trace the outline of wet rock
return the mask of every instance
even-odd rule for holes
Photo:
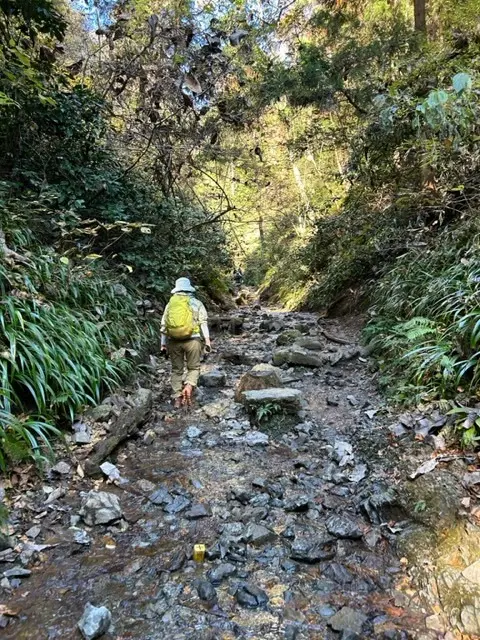
[[[92,526],[103,524],[108,524],[120,519],[123,515],[119,500],[115,494],[106,492],[98,492],[91,490],[84,499],[79,513],[87,525]]]
[[[197,593],[200,599],[210,604],[213,604],[217,602],[217,593],[214,587],[211,582],[204,580],[200,580],[196,586]]]
[[[183,511],[189,507],[191,503],[189,499],[184,496],[176,496],[172,501],[164,506],[164,511],[170,514],[177,514]]]
[[[74,542],[80,545],[86,546],[90,545],[92,541],[90,537],[85,530],[76,530],[73,537]]]
[[[324,541],[313,538],[297,538],[292,544],[290,556],[293,560],[310,564],[333,559],[335,556],[335,545],[331,540]]]
[[[299,513],[308,511],[310,501],[308,495],[302,495],[285,501],[284,506],[285,511],[290,512],[295,512]]]
[[[110,481],[119,481],[121,478],[120,472],[116,466],[109,462],[105,462],[100,465],[100,470],[107,476]]]
[[[3,572],[3,576],[8,579],[15,578],[26,578],[30,576],[31,575],[31,571],[27,569],[20,567],[14,567],[12,568],[7,570]]]
[[[105,607],[96,607],[87,602],[82,617],[78,623],[78,627],[85,640],[94,640],[105,634],[108,630],[111,624],[111,612]]]
[[[242,441],[249,446],[264,445],[268,445],[269,441],[269,436],[261,431],[249,431],[243,436]]]
[[[361,612],[362,611],[355,610],[349,607],[344,607],[328,620],[328,624],[336,631],[350,631],[358,634],[362,634],[362,628],[368,617]]]
[[[52,466],[52,472],[53,472],[60,475],[67,475],[71,473],[71,466],[67,463],[63,461],[57,463],[53,468]]]
[[[283,384],[281,375],[278,369],[268,364],[260,364],[255,366],[252,370],[243,375],[238,383],[235,392],[235,402],[242,402],[244,392],[256,390],[257,391],[272,388],[281,388]]]
[[[141,492],[146,494],[154,491],[155,489],[155,484],[152,482],[148,480],[144,479],[141,479],[136,482],[136,485]]]
[[[388,427],[388,428],[391,434],[397,438],[401,438],[409,434],[409,431],[404,425],[400,424],[393,424]]]
[[[193,505],[185,514],[186,519],[194,520],[199,519],[207,517],[211,517],[212,513],[209,506],[201,503]]]
[[[35,525],[28,529],[25,534],[28,538],[33,539],[37,538],[38,536],[41,532],[41,526],[39,525]]]
[[[282,331],[284,327],[284,323],[282,320],[274,318],[265,318],[260,324],[260,330],[268,332],[277,332]]]
[[[259,363],[259,357],[252,354],[247,353],[243,352],[225,351],[223,354],[223,359],[227,362],[235,366],[253,366]]]
[[[246,528],[243,537],[246,541],[255,546],[259,545],[258,546],[272,542],[277,538],[275,532],[261,525],[253,523],[250,523]]]
[[[332,396],[327,396],[326,403],[327,401],[327,405],[334,407],[338,407],[339,405],[339,400],[336,398]]]
[[[372,494],[360,504],[360,508],[368,518],[372,524],[378,525],[390,519],[389,514],[391,509],[398,504],[398,499],[395,491],[391,488],[382,485],[378,485],[373,488]]]
[[[183,549],[181,549],[174,552],[170,557],[166,569],[171,572],[175,572],[183,568],[188,559],[187,555]]]
[[[349,403],[352,407],[357,407],[359,403],[356,397],[352,395],[348,395],[347,398],[347,399]]]
[[[165,487],[160,487],[149,496],[149,500],[156,505],[166,505],[172,502],[173,498],[169,492]]]
[[[291,388],[269,388],[271,389],[247,391],[243,393],[243,403],[250,409],[254,409],[269,404],[275,404],[280,406],[286,411],[291,412],[295,412],[301,409],[302,399],[303,394],[300,390]]]
[[[276,344],[279,346],[285,346],[293,344],[297,340],[303,336],[302,332],[295,329],[289,329],[284,331],[277,337]]]
[[[309,351],[323,351],[325,348],[325,344],[317,338],[311,337],[302,337],[294,341],[296,345],[301,348],[305,349]]]
[[[367,475],[368,470],[366,464],[359,464],[354,467],[352,471],[347,474],[347,478],[351,483],[357,484],[363,480]]]
[[[190,426],[186,429],[185,434],[188,439],[195,439],[201,437],[205,432],[205,430],[197,426]]]
[[[336,440],[334,443],[332,458],[338,463],[339,467],[341,467],[354,464],[353,448],[351,444],[345,441]]]
[[[294,345],[292,347],[279,349],[274,352],[272,360],[275,366],[281,366],[285,364],[300,366],[311,367],[315,368],[324,366],[328,361],[328,360],[323,353],[309,351],[298,346]]]
[[[208,418],[213,419],[221,418],[227,411],[231,403],[227,400],[220,400],[220,401],[207,404],[202,407],[202,411]]]
[[[235,574],[236,572],[236,568],[233,564],[227,563],[223,563],[208,572],[207,576],[211,583],[216,586],[221,584],[223,580]]]
[[[329,533],[339,538],[354,539],[362,538],[363,532],[356,520],[349,516],[345,515],[334,515],[327,520],[326,527]]]
[[[220,370],[217,369],[207,372],[201,374],[199,381],[199,385],[204,387],[211,388],[217,388],[224,387],[226,383],[226,373]]]
[[[268,596],[263,590],[254,585],[246,583],[241,585],[236,592],[236,599],[240,605],[249,608],[255,608],[266,605],[268,602]]]

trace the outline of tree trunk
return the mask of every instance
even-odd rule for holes
[[[415,25],[415,30],[417,31],[426,32],[426,0],[414,0]]]

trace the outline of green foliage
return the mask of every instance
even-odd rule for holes
[[[396,266],[382,279],[377,288],[372,309],[372,318],[366,331],[367,337],[378,352],[381,366],[390,385],[394,380],[401,401],[412,402],[410,390],[416,386],[419,398],[452,398],[459,394],[475,395],[480,382],[480,265],[478,258],[479,240],[475,233],[476,221],[469,226],[460,225],[458,231],[443,233],[429,249],[411,251],[396,262]]]
[[[255,417],[258,424],[261,424],[269,421],[273,417],[282,413],[283,409],[280,404],[274,403],[269,403],[262,405],[255,407]]]
[[[467,448],[475,448],[480,440],[480,411],[478,407],[469,407],[461,405],[458,405],[449,411],[449,415],[453,418],[456,431],[463,446]]]
[[[42,466],[45,462],[53,458],[53,452],[50,440],[61,435],[59,430],[49,424],[31,417],[19,417],[12,414],[6,409],[0,408],[0,470],[4,473],[7,469],[7,464],[22,462],[31,458],[38,466]],[[0,504],[0,525],[4,519],[6,513],[2,512]],[[6,403],[0,401],[0,406]]]

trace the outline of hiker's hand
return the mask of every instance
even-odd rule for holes
[[[168,350],[166,345],[162,345],[161,348],[161,354],[165,356],[165,358],[168,354]]]
[[[210,339],[209,339],[205,341],[205,353],[207,354],[211,353],[211,343]]]

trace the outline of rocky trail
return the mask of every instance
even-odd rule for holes
[[[376,390],[374,370],[366,352],[359,345],[357,320],[321,320],[310,314],[271,312],[246,308],[234,317],[217,320],[213,355],[206,361],[196,406],[189,412],[173,413],[168,402],[168,362],[154,360],[142,376],[143,398],[140,410],[121,398],[110,398],[75,427],[70,450],[41,482],[20,468],[3,490],[11,502],[10,537],[2,539],[0,624],[3,639],[80,639],[79,619],[85,638],[164,640],[250,639],[351,640],[361,638],[430,640],[477,637],[480,630],[479,561],[474,470],[476,460],[460,455],[438,457],[444,417],[438,414],[393,416]],[[109,455],[98,476],[92,460],[92,446],[97,453],[123,420],[125,440]],[[409,480],[419,465],[435,458],[436,469]],[[138,432],[128,421],[139,413],[144,422]],[[465,475],[471,478],[469,491],[461,483]],[[278,368],[258,366],[272,361]]]

